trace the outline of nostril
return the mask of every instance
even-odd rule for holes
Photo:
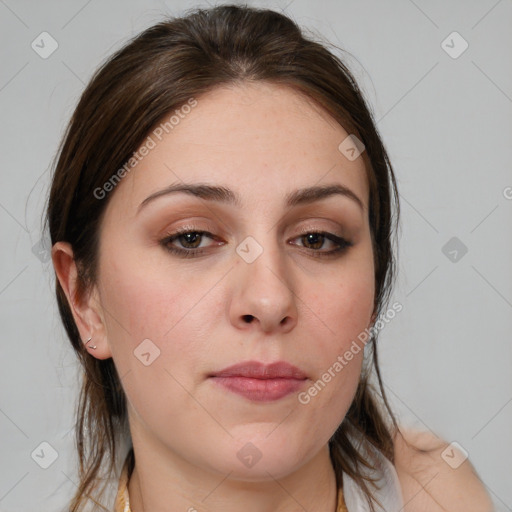
[[[246,323],[250,323],[254,317],[251,315],[244,315],[243,318]]]

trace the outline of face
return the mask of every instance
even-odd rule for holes
[[[104,328],[106,356],[112,356],[128,399],[130,428],[149,442],[198,467],[249,480],[288,475],[324,448],[349,408],[359,380],[363,351],[343,357],[359,334],[371,324],[374,298],[374,268],[368,213],[368,188],[362,156],[350,161],[337,148],[349,134],[323,112],[289,87],[261,84],[219,88],[197,99],[197,104],[167,132],[153,137],[156,146],[123,178],[112,193],[101,227],[98,279],[94,290]],[[331,186],[331,193],[315,194],[306,189]],[[171,192],[169,186],[207,187]],[[261,461],[251,466],[249,456],[261,457]]]

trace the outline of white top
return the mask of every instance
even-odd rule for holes
[[[379,488],[374,490],[372,484],[369,484],[375,501],[375,508],[376,512],[397,512],[402,511],[404,507],[402,493],[397,473],[392,463],[379,451],[368,443],[368,447],[366,450],[367,456],[367,460],[372,462],[377,469],[372,471],[365,467],[363,469],[366,475],[378,480],[376,483]],[[366,497],[360,488],[350,476],[343,472],[343,494],[348,512],[371,512]]]

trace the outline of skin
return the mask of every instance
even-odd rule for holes
[[[336,509],[336,488],[334,472],[329,458],[328,441],[346,414],[354,395],[361,370],[363,350],[307,405],[298,402],[297,392],[274,402],[254,402],[216,386],[206,375],[242,361],[286,361],[302,369],[308,377],[303,390],[314,384],[372,321],[374,297],[374,268],[368,216],[368,186],[362,157],[350,162],[337,148],[349,134],[321,110],[290,88],[261,83],[218,89],[200,98],[196,107],[118,185],[108,203],[100,234],[99,273],[96,285],[84,301],[73,301],[76,272],[70,245],[60,241],[53,249],[53,261],[60,281],[69,298],[82,339],[92,336],[96,350],[90,350],[92,357],[113,357],[128,399],[130,426],[137,464],[129,484],[132,512],[196,509],[238,511],[243,502],[245,511],[297,511],[297,503],[311,512]],[[138,209],[144,199],[173,183],[183,182],[228,186],[240,197],[241,207],[209,201],[181,193],[163,196]],[[183,258],[168,252],[160,241],[181,226],[208,231],[218,239],[200,241],[205,252],[197,258]],[[303,187],[337,184],[350,188],[363,205],[344,195],[335,195],[304,205],[286,208],[284,196]],[[314,256],[337,248],[336,242],[309,242],[303,238],[302,227],[308,232],[325,231],[347,239],[353,245],[335,257]],[[264,249],[261,255],[250,265],[234,250],[249,235]],[[160,356],[148,367],[133,355],[142,340],[149,339],[160,349]],[[236,453],[249,442],[258,448],[262,458],[250,468],[243,465]],[[186,242],[182,238],[171,245],[184,249]],[[251,324],[244,321],[244,315],[253,315]]]
[[[246,512],[295,512],[299,508],[313,512],[336,511],[336,485],[327,442],[342,421],[352,401],[360,375],[363,351],[359,352],[308,404],[300,404],[296,392],[273,402],[254,402],[216,385],[207,375],[241,361],[286,361],[300,368],[307,376],[302,392],[315,383],[374,321],[374,269],[368,212],[368,186],[362,157],[349,161],[337,148],[349,134],[327,114],[291,88],[261,83],[218,88],[198,99],[198,104],[121,182],[111,194],[101,227],[98,281],[83,300],[75,300],[76,270],[71,247],[65,241],[54,245],[52,256],[57,275],[69,301],[82,339],[92,338],[91,358],[113,358],[128,400],[128,417],[137,462],[128,486],[132,511],[239,511],[242,503]],[[228,187],[239,196],[240,206],[178,193],[164,195],[139,207],[147,197],[176,183],[200,183]],[[167,251],[164,241],[180,227],[213,233],[200,239],[200,256],[187,259]],[[304,205],[286,207],[285,197],[299,188],[334,184],[349,188],[362,204],[344,195],[333,195]],[[303,233],[330,232],[352,244],[334,257],[321,256],[337,247],[333,241],[308,242]],[[235,249],[249,236],[264,250],[252,263],[245,262]],[[161,352],[147,367],[133,353],[146,338]],[[262,458],[250,468],[244,465],[236,455],[248,442],[253,444]],[[194,245],[182,237],[166,244],[183,250]]]
[[[495,510],[490,497],[468,458],[460,466],[452,467],[443,460],[443,454],[450,444],[431,433],[411,430],[402,429],[402,433],[397,434],[395,438],[395,466],[402,490],[404,505],[403,512],[491,512]],[[425,452],[419,452],[411,447],[413,446]]]
[[[236,511],[242,502],[246,511],[296,511],[298,502],[308,511],[336,510],[336,486],[327,443],[344,417],[355,393],[362,363],[362,350],[308,405],[300,404],[295,393],[274,402],[257,403],[225,390],[206,377],[210,373],[242,361],[286,361],[302,369],[308,377],[303,390],[314,384],[372,321],[374,295],[374,268],[368,216],[368,189],[363,159],[349,160],[337,149],[348,133],[324,113],[290,88],[262,84],[216,89],[198,100],[198,105],[119,184],[110,199],[101,228],[98,279],[89,297],[72,309],[83,340],[91,336],[97,349],[91,352],[92,357],[113,358],[129,401],[129,421],[137,463],[129,487],[133,512],[195,509]],[[241,207],[205,200],[182,193],[163,196],[138,209],[144,199],[175,182],[204,183],[229,187],[240,197]],[[202,256],[187,259],[169,253],[159,241],[182,225],[211,232],[217,239],[201,240]],[[337,183],[349,188],[364,205],[342,195],[334,195],[309,204],[286,208],[284,198],[296,189]],[[60,242],[53,250],[54,263],[64,288],[71,298],[76,274],[70,247]],[[315,257],[338,247],[334,242],[310,244],[302,239],[302,227],[311,232],[325,231],[347,239],[354,245],[335,257]],[[144,339],[150,339],[162,351],[150,366],[143,365],[132,353]],[[250,265],[234,249],[250,235],[264,250]],[[253,467],[244,466],[236,453],[250,441],[263,456]],[[184,249],[186,239],[171,244]],[[244,315],[253,315],[252,323],[244,322]]]

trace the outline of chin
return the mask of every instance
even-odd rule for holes
[[[224,474],[230,473],[230,478],[237,480],[251,482],[263,482],[272,479],[280,479],[290,475],[318,453],[321,447],[309,446],[304,443],[304,439],[298,439],[295,443],[291,435],[284,430],[279,435],[276,431],[269,435],[267,430],[264,434],[251,436],[246,435],[236,440],[231,439],[227,446],[223,446],[223,453],[216,452],[211,460],[217,460],[215,470]]]
[[[301,464],[292,463],[292,461],[279,459],[275,457],[269,458],[262,458],[251,467],[245,467],[243,463],[236,462],[230,465],[223,465],[220,472],[225,475],[229,473],[229,479],[236,480],[243,482],[260,483],[283,479],[291,474],[299,468]]]

